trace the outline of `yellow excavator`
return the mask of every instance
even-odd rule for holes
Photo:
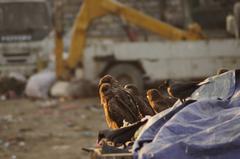
[[[70,72],[82,63],[86,38],[86,33],[88,28],[93,20],[100,17],[104,16],[108,14],[113,14],[119,16],[123,20],[127,22],[148,30],[158,35],[163,38],[174,41],[179,40],[191,40],[191,41],[204,39],[205,37],[202,32],[201,28],[198,24],[194,23],[189,26],[187,30],[183,30],[175,27],[171,25],[153,18],[142,13],[134,9],[113,0],[84,0],[81,7],[79,12],[75,20],[72,33],[72,37],[70,46],[69,55],[67,59],[63,61],[63,41],[61,27],[56,27],[55,49],[56,63],[56,74],[59,79],[69,79],[71,76]]]

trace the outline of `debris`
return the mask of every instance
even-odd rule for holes
[[[88,117],[84,114],[81,114],[80,117],[82,119],[86,119]]]
[[[17,156],[16,155],[12,155],[11,158],[12,159],[17,159]]]
[[[1,95],[0,98],[0,100],[5,101],[7,99],[5,95]]]
[[[57,101],[59,100],[48,100],[46,101],[40,101],[39,100],[38,105],[43,108],[48,108],[53,107],[51,108],[56,107],[57,107],[59,102]]]
[[[7,115],[1,117],[0,115],[0,121],[1,121],[5,122],[10,123],[14,122],[13,116],[10,114],[8,115]]]
[[[54,150],[59,151],[63,151],[69,149],[71,147],[68,145],[56,145],[51,148]]]
[[[70,93],[70,97],[78,98],[80,97],[84,97],[95,96],[97,92],[95,87],[94,84],[87,80],[81,79],[82,80],[77,80],[71,81],[69,86],[68,91]]]
[[[66,105],[63,105],[60,109],[60,110],[65,111],[76,109],[79,109],[80,107],[80,105],[76,104],[70,104]]]
[[[23,147],[27,144],[26,143],[22,141],[17,144],[21,147]]]
[[[24,76],[20,74],[14,73],[10,73],[8,76],[0,77],[0,90],[1,100],[6,100],[8,98],[16,98],[17,96],[21,96],[24,91],[25,86],[26,84],[26,80]]]
[[[71,94],[68,92],[68,90],[70,84],[69,82],[61,81],[57,81],[52,87],[50,91],[51,96],[56,97],[67,97]]]
[[[47,70],[45,70],[32,76],[30,78],[28,82],[26,87],[25,92],[28,97],[40,99],[44,99],[48,98],[48,93],[51,87],[55,81],[56,78],[55,73],[55,72]]]
[[[10,142],[5,142],[4,145],[5,148],[9,148],[10,144]]]
[[[20,127],[19,132],[22,133],[33,131],[33,129],[31,128],[25,127],[27,128],[21,128]]]
[[[26,78],[23,74],[16,72],[11,72],[10,74],[9,72],[9,77],[12,78],[13,78],[24,83],[28,81],[27,80]]]
[[[95,86],[90,82],[86,80],[75,80],[70,82],[60,81],[56,82],[52,88],[50,94],[54,97],[61,97],[72,98],[87,97],[96,95]]]
[[[80,134],[84,137],[95,137],[96,135],[96,133],[92,131],[82,131]]]

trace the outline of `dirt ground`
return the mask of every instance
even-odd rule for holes
[[[95,145],[97,137],[98,130],[106,128],[106,124],[104,118],[104,114],[97,98],[93,98],[89,99],[82,99],[64,102],[54,101],[33,101],[26,99],[22,99],[6,101],[0,101],[0,159],[82,159],[89,158],[89,154],[81,150],[82,147],[91,147]]]

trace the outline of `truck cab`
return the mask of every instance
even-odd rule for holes
[[[4,75],[10,72],[17,72],[21,73],[25,75],[29,75],[35,71],[36,71],[40,63],[48,60],[49,53],[51,53],[53,48],[52,24],[50,5],[48,1],[44,0],[0,0],[0,74]]]

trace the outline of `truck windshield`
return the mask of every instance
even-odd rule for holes
[[[46,3],[36,2],[21,2],[9,3],[5,2],[7,3],[1,3],[0,6],[0,36],[1,36],[0,40],[3,42],[15,41],[32,40],[39,40],[45,37],[48,33],[51,27],[51,22],[49,12]]]

